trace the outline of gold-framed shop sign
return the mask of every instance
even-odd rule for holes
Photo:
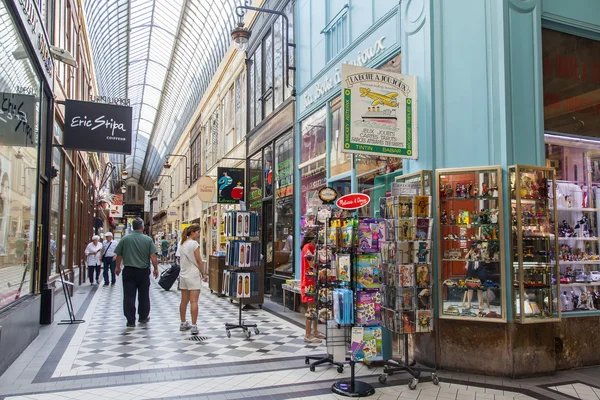
[[[418,159],[417,142],[417,77],[345,64],[342,64],[342,90],[344,121],[344,141],[343,152],[415,159]]]

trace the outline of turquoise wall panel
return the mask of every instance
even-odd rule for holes
[[[325,35],[321,33],[327,24],[325,8],[325,2],[322,0],[311,0],[310,19],[310,29],[311,51],[310,55],[311,75],[321,70],[325,67],[326,59],[326,46]]]
[[[351,36],[349,40],[354,41],[367,31],[373,24],[373,6],[371,1],[358,1],[350,1],[350,8],[349,12],[350,18],[350,32]],[[394,4],[393,0],[388,3]]]
[[[543,17],[546,19],[575,27],[596,32],[600,32],[600,1],[596,0],[544,0],[542,4],[543,10]]]
[[[372,0],[373,10],[373,21],[377,21],[394,8],[397,7],[398,3],[393,1],[387,0]]]
[[[505,25],[508,41],[508,71],[506,78],[508,83],[507,88],[508,117],[509,123],[507,127],[507,164],[545,165],[543,129],[543,118],[541,50],[541,0],[508,0],[508,6],[506,10]]]

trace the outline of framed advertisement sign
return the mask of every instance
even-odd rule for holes
[[[130,107],[99,103],[70,100],[65,100],[64,148],[76,150],[122,154],[131,154],[132,148],[132,108]]]
[[[123,195],[121,194],[117,194],[113,195],[111,204],[110,209],[110,216],[114,218],[122,218],[123,216]]]
[[[417,80],[415,76],[410,76],[351,65],[342,64],[342,91],[344,122],[344,145],[342,151],[352,153],[359,153],[380,156],[417,159]]]
[[[217,203],[233,204],[237,204],[244,200],[244,169],[242,168],[219,167],[217,170],[218,177],[217,178]]]

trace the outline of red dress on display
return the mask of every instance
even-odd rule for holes
[[[305,273],[312,268],[314,270],[311,265],[307,259],[307,255],[312,256],[314,261],[316,254],[315,247],[311,243],[307,243],[302,250],[301,255],[301,288],[302,302],[309,303],[314,303],[314,296],[306,296],[305,293],[307,287],[312,285],[315,289],[315,275],[310,276]]]

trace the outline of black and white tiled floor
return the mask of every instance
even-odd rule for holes
[[[304,355],[323,355],[325,346],[304,345],[302,324],[289,319],[290,312],[281,317],[272,311],[279,307],[270,303],[270,312],[258,309],[244,312],[244,318],[259,325],[260,333],[247,339],[241,331],[232,331],[232,338],[227,338],[224,323],[237,321],[237,307],[226,299],[216,297],[205,288],[200,300],[199,327],[206,340],[198,342],[188,340],[191,334],[179,332],[179,291],[164,292],[153,280],[151,292],[152,309],[150,323],[127,330],[122,312],[122,293],[120,279],[115,287],[81,287],[72,298],[78,318],[86,319],[84,324],[71,326],[57,325],[58,321],[67,317],[64,306],[56,315],[54,324],[40,328],[40,335],[0,378],[0,400],[13,399],[45,400],[50,399],[202,399],[206,400],[245,399],[277,400],[289,398],[319,400],[342,398],[331,393],[331,384],[350,377],[348,365],[341,374],[334,368],[320,367],[312,373],[304,362]],[[492,400],[569,399],[600,400],[600,394],[596,389],[600,380],[600,369],[561,372],[555,376],[515,381],[508,379],[438,371],[442,384],[435,386],[424,378],[415,391],[407,388],[408,376],[401,374],[390,376],[385,386],[377,382],[382,369],[357,364],[356,377],[375,386],[377,392],[369,399],[388,400]]]
[[[303,340],[304,333],[301,328],[259,308],[243,312],[243,319],[258,324],[259,334],[252,331],[251,338],[246,338],[241,330],[231,330],[231,338],[227,337],[224,323],[238,321],[238,306],[225,298],[219,298],[211,294],[206,286],[201,292],[198,322],[201,337],[207,338],[200,342],[190,340],[190,332],[179,332],[179,309],[180,293],[174,288],[168,292],[153,283],[151,287],[151,321],[147,324],[137,324],[136,328],[126,328],[122,308],[122,286],[99,287],[95,299],[96,303],[88,323],[80,327],[74,338],[79,345],[76,350],[71,346],[57,367],[57,376],[67,376],[90,370],[110,372],[155,368],[176,367],[188,365],[205,365],[213,363],[271,359],[286,356],[301,356],[324,350],[324,345],[305,344]]]

